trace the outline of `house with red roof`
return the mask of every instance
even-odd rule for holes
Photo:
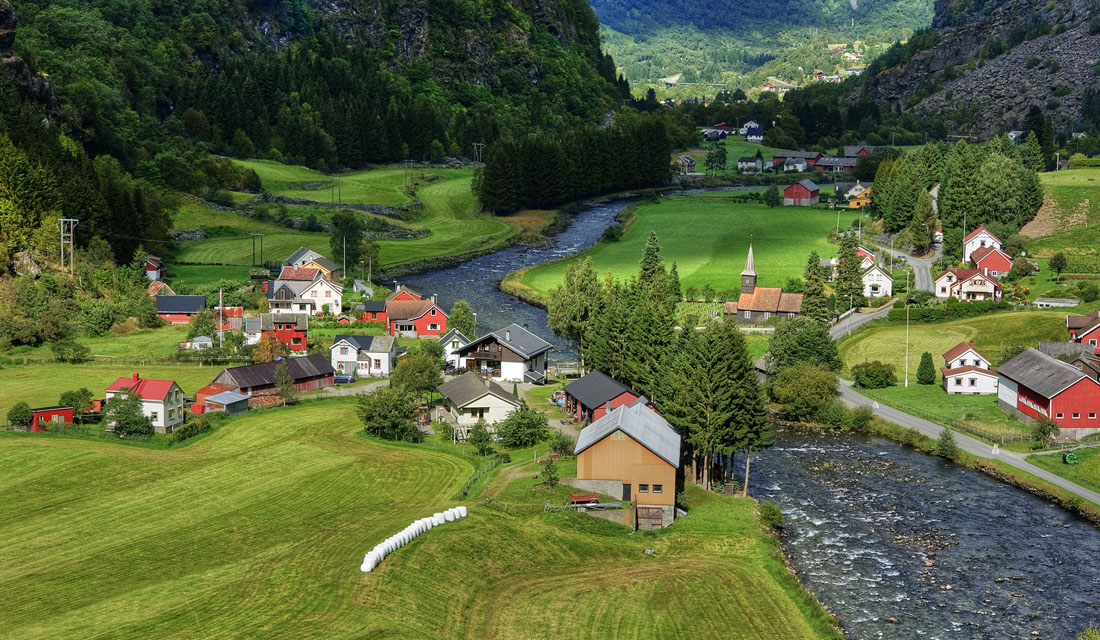
[[[320,269],[316,268],[287,266],[283,266],[277,280],[287,280],[311,282],[323,276]]]
[[[1012,265],[1012,257],[1007,254],[999,248],[991,245],[978,248],[971,253],[971,261],[977,270],[988,275],[996,277],[1001,277],[1007,275],[1011,269]]]
[[[1088,344],[1096,347],[1100,341],[1100,311],[1094,311],[1090,314],[1086,315],[1067,315],[1066,319],[1066,323],[1070,336],[1072,342]]]
[[[141,378],[136,371],[132,376],[119,378],[106,388],[105,396],[108,401],[117,395],[128,392],[140,396],[142,400],[142,414],[149,418],[156,432],[161,433],[171,433],[175,428],[183,423],[185,411],[183,394],[178,384],[172,380],[151,379]]]
[[[967,269],[951,268],[938,275],[934,282],[934,291],[937,298],[945,299],[952,297],[962,301],[1000,300],[1002,293],[1002,285],[996,277],[985,274],[975,269]]]
[[[990,367],[990,361],[974,347],[973,342],[962,342],[943,354],[945,365],[941,368],[944,390],[950,394],[997,394],[998,382],[997,372]]]
[[[964,245],[963,252],[963,262],[968,263],[972,261],[972,253],[984,247],[994,247],[997,249],[1001,249],[1003,242],[982,225],[979,225],[979,227],[967,235],[963,241]]]
[[[144,262],[144,271],[148,280],[153,281],[163,280],[165,276],[165,270],[163,260],[155,255],[148,254]]]
[[[388,334],[395,336],[414,337],[439,336],[447,332],[447,324],[448,314],[436,303],[435,296],[425,299],[418,293],[401,285],[386,299],[384,311]]]

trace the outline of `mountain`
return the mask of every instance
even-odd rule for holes
[[[943,114],[953,132],[985,138],[1010,129],[1020,128],[1025,119],[1040,112],[1051,117],[1060,128],[1080,121],[1088,90],[1100,87],[1100,13],[1094,0],[937,0],[932,28],[883,57],[869,71],[862,95],[923,115]]]

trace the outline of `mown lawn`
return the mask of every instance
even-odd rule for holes
[[[782,286],[791,278],[802,276],[810,251],[816,249],[822,258],[834,256],[838,248],[827,242],[828,231],[837,225],[837,212],[796,207],[769,208],[756,203],[735,203],[715,194],[707,194],[705,198],[682,196],[663,198],[660,203],[640,205],[637,209],[637,216],[618,242],[602,242],[576,257],[530,269],[522,277],[521,283],[543,295],[562,282],[565,268],[589,255],[601,277],[610,271],[618,278],[626,278],[636,273],[650,230],[656,232],[666,266],[675,260],[683,289],[709,284],[717,291],[738,289],[750,242],[753,246],[759,286]],[[846,228],[859,215],[843,211],[839,223]]]
[[[333,399],[252,413],[231,421],[214,434],[177,450],[154,450],[83,441],[27,436],[0,437],[0,564],[7,638],[134,637],[391,637],[502,638],[729,637],[769,639],[839,638],[823,614],[786,570],[775,543],[763,536],[753,513],[754,502],[687,490],[688,515],[667,531],[630,536],[627,529],[577,514],[542,511],[542,503],[561,494],[536,485],[528,457],[499,471],[510,512],[467,499],[471,517],[433,529],[387,558],[373,574],[358,571],[364,552],[411,521],[457,503],[451,498],[480,462],[445,444],[391,445],[360,436],[352,399]]]
[[[229,280],[235,282],[250,282],[250,275],[252,267],[247,266],[212,264],[189,264],[185,265],[177,264],[170,264],[167,269],[168,278],[170,285],[177,294],[183,294],[197,287],[201,287],[215,283],[222,280]],[[216,305],[216,299],[210,303]]]
[[[118,377],[129,376],[136,372],[147,378],[173,379],[179,384],[185,395],[192,396],[200,388],[211,382],[222,371],[222,366],[172,365],[148,365],[91,363],[75,365],[69,364],[50,363],[46,364],[13,365],[0,368],[0,415],[4,415],[11,406],[23,400],[33,407],[55,405],[64,391],[88,388],[95,397],[103,397],[104,389]]]
[[[119,335],[111,334],[95,337],[74,337],[76,341],[88,348],[90,357],[94,360],[98,357],[108,360],[112,358],[121,358],[129,361],[133,360],[163,358],[174,356],[178,351],[178,342],[185,339],[188,325],[168,325],[154,329],[143,329]],[[25,346],[17,347],[1,355],[39,361],[54,361],[54,355],[47,345],[34,348]]]
[[[921,385],[916,382],[915,371],[911,369],[909,388],[904,387],[902,375],[899,371],[899,384],[886,388],[865,391],[869,396],[886,404],[942,424],[958,422],[995,435],[1015,436],[1032,434],[1030,428],[998,407],[996,394],[978,395],[947,394],[942,387],[942,382],[934,385]]]
[[[1065,464],[1062,460],[1062,454],[1058,452],[1047,455],[1034,454],[1027,457],[1027,461],[1077,484],[1094,491],[1100,491],[1100,448],[1087,448],[1074,450],[1079,462],[1075,465]]]

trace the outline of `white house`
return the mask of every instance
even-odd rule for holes
[[[105,398],[108,400],[124,392],[134,393],[142,398],[142,414],[149,418],[156,433],[170,433],[178,426],[184,422],[185,414],[184,397],[181,389],[173,380],[143,379],[136,372],[130,377],[120,377],[105,389]]]
[[[953,297],[963,301],[1000,300],[1002,292],[1002,286],[997,278],[985,274],[975,269],[963,269],[953,268],[945,271],[935,278],[934,285],[935,296],[942,299]]]
[[[162,259],[151,254],[147,254],[144,264],[144,271],[147,279],[154,282],[163,280],[165,276],[165,271]]]
[[[457,368],[461,368],[460,361],[458,354],[459,349],[469,344],[470,340],[456,329],[452,329],[439,338],[439,344],[443,347],[445,359],[448,365]]]
[[[485,335],[459,348],[457,356],[465,369],[482,372],[486,377],[499,381],[541,383],[545,378],[547,363],[547,354],[554,346],[525,328],[513,323],[497,331]]]
[[[749,129],[756,129],[760,128],[760,124],[756,120],[751,120],[744,123],[738,131],[739,135],[746,136]]]
[[[884,269],[876,264],[872,264],[872,266],[862,273],[862,277],[864,296],[869,298],[892,297],[892,276]]]
[[[873,183],[863,184],[858,180],[851,187],[844,192],[844,199],[851,199],[857,197],[870,188]]]
[[[971,254],[975,251],[983,247],[991,246],[999,250],[1002,246],[1002,242],[982,225],[981,225],[964,238],[963,259],[964,264],[971,262]]]
[[[990,367],[990,361],[974,347],[973,342],[962,342],[943,354],[945,366],[941,367],[944,390],[950,394],[996,394],[998,390],[998,373]]]
[[[788,157],[784,162],[783,168],[785,172],[805,172],[807,169],[807,162],[805,158],[797,157]]]
[[[490,427],[505,419],[508,414],[520,406],[520,400],[493,382],[484,380],[475,372],[469,371],[444,383],[437,388],[444,401],[443,407],[438,411],[437,418],[450,422],[464,431],[464,436],[468,436],[470,430],[480,419],[484,419]]]
[[[757,144],[762,143],[765,136],[765,132],[762,128],[756,127],[746,129],[745,136],[748,142]]]
[[[297,268],[302,267],[310,262],[323,257],[321,254],[312,250],[308,247],[301,247],[290,255],[285,262],[286,265]]]
[[[385,377],[391,374],[397,354],[397,343],[395,337],[388,335],[369,336],[361,335],[337,335],[330,350],[330,359],[333,369],[344,374],[354,374],[361,377]]]
[[[327,279],[321,278],[311,282],[288,280],[279,280],[271,281],[268,286],[267,297],[270,310],[274,314],[293,313],[304,313],[315,315],[326,313],[339,316],[342,312],[342,289]]]

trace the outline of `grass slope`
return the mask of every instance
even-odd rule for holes
[[[134,360],[173,357],[178,351],[178,342],[184,340],[188,329],[188,325],[168,325],[157,329],[145,329],[119,335],[109,334],[92,338],[78,337],[76,341],[88,347],[90,357],[119,358]],[[33,347],[23,346],[14,348],[6,354],[16,358],[28,358],[34,360],[53,360],[53,353],[47,346]]]
[[[718,291],[738,288],[749,245],[753,246],[759,286],[782,286],[790,278],[801,277],[810,251],[815,248],[822,257],[835,256],[837,248],[826,241],[828,233],[837,223],[836,212],[798,207],[768,208],[756,203],[734,203],[726,197],[710,194],[694,198],[688,196],[665,198],[659,203],[642,205],[637,208],[637,216],[617,243],[603,242],[573,258],[533,268],[524,273],[521,282],[543,296],[563,281],[565,268],[586,256],[590,256],[600,276],[610,271],[621,279],[636,273],[650,230],[656,232],[666,266],[676,261],[682,287],[701,287],[708,283]],[[839,223],[846,228],[857,215],[843,211]]]
[[[1034,455],[1028,456],[1027,461],[1077,484],[1094,491],[1100,491],[1100,448],[1077,449],[1075,453],[1079,461],[1078,465],[1070,465],[1063,463],[1061,453],[1045,455]]]
[[[1058,251],[1082,254],[1095,255],[1100,244],[1100,168],[1081,168],[1062,171],[1041,173],[1040,179],[1046,193],[1058,203],[1056,215],[1060,224],[1060,229],[1051,235],[1037,239],[1031,245],[1032,254],[1046,258]]]
[[[733,627],[741,639],[839,638],[825,614],[787,572],[774,542],[761,535],[750,500],[736,500],[688,488],[689,515],[667,531],[630,536],[626,528],[578,514],[542,511],[542,502],[563,492],[534,486],[534,465],[526,461],[503,467],[495,491],[510,510],[474,505],[469,518],[432,530],[386,559],[375,573],[361,574],[357,567],[365,550],[414,519],[453,504],[450,498],[474,469],[473,460],[444,444],[390,445],[358,435],[352,399],[337,399],[248,414],[184,448],[161,451],[55,438],[0,436],[0,558],[7,638],[134,637],[416,637],[725,637]]]
[[[104,389],[117,378],[131,375],[136,371],[144,378],[174,379],[186,395],[192,396],[200,388],[213,381],[222,368],[218,366],[174,365],[148,365],[91,363],[76,365],[50,363],[22,366],[6,366],[0,370],[0,411],[4,416],[11,406],[23,400],[33,407],[55,405],[62,392],[87,387],[95,397],[102,397]]]

